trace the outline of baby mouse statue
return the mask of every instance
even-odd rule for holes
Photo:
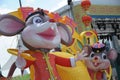
[[[84,46],[83,50],[84,50],[87,55],[88,53],[87,58],[84,58],[86,66],[87,66],[88,70],[89,73],[92,80],[110,80],[111,78],[112,71],[111,67],[110,60],[115,60],[117,58],[117,54],[115,49],[111,49],[108,51],[105,50],[105,45],[102,43],[99,42],[95,43],[91,46],[88,45]]]

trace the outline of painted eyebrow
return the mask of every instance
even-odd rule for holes
[[[39,14],[43,16],[45,15],[41,12],[39,11],[35,11],[37,12],[32,13],[29,15],[28,16],[25,21],[27,21],[31,16]]]

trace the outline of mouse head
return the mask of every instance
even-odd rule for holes
[[[88,60],[86,60],[86,64],[89,69],[96,71],[96,70],[99,71],[97,70],[102,70],[106,69],[110,67],[110,60],[115,60],[117,58],[117,54],[115,50],[113,49],[111,49],[107,52],[105,49],[105,45],[101,43],[98,42],[94,44],[91,46],[91,50],[90,48],[89,50],[90,47],[85,46],[89,49],[82,48],[86,51],[85,52],[90,56],[88,56]]]
[[[8,14],[4,15],[0,15],[0,34],[7,36],[13,36],[17,34],[20,34],[25,46],[29,48],[30,49],[38,49],[42,48],[49,49],[56,48],[61,43],[63,43],[65,45],[70,45],[72,42],[72,38],[71,33],[67,26],[64,24],[57,22],[53,19],[51,19],[48,15],[43,12],[45,11],[41,9],[32,13],[27,17],[25,22],[24,22],[16,17]]]

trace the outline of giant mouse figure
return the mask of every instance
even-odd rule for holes
[[[32,74],[31,80],[61,80],[59,75],[56,69],[56,64],[69,67],[74,66],[76,61],[80,59],[78,59],[73,57],[69,58],[64,58],[56,56],[52,54],[48,54],[51,49],[58,47],[60,43],[64,44],[65,45],[69,45],[73,42],[72,41],[71,33],[66,25],[55,21],[54,19],[50,19],[49,16],[46,15],[42,9],[39,9],[39,10],[32,13],[27,17],[25,22],[22,21],[14,16],[6,14],[7,15],[0,15],[0,34],[7,36],[13,36],[17,34],[20,34],[24,45],[25,46],[30,50],[22,51],[14,49],[8,49],[8,53],[9,52],[13,54],[18,55],[18,58],[16,62],[17,67],[24,69],[28,67],[31,69],[31,76]],[[18,53],[20,54],[17,54]],[[28,58],[29,57],[31,58]]]
[[[87,58],[85,58],[85,63],[88,69],[88,71],[92,80],[110,80],[111,78],[111,74],[112,74],[111,70],[112,72],[111,67],[110,60],[114,60],[118,57],[117,56],[116,50],[112,49],[111,49],[108,51],[105,50],[105,45],[99,42],[95,43],[91,46],[89,46],[87,45],[83,47],[83,50],[86,51],[84,52],[88,54]]]

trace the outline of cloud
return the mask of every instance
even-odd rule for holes
[[[64,0],[58,4],[58,6],[62,6],[67,4],[67,1]]]
[[[36,0],[26,0],[25,3],[26,6],[28,6],[32,5],[35,1]],[[24,3],[23,2],[23,4],[24,4]]]
[[[60,0],[62,1],[58,2],[57,6],[53,8],[52,7],[52,11],[54,11],[61,8],[62,7],[68,4],[67,1],[68,0]],[[81,1],[79,0],[73,0],[76,1]]]
[[[0,8],[0,14],[6,14],[13,11],[13,10],[6,8]]]
[[[13,10],[9,7],[7,6],[9,5],[3,4],[1,5],[0,6],[0,14],[6,14],[10,12],[15,11]]]
[[[54,11],[66,5],[67,3],[67,1],[66,0],[62,0],[62,1],[55,5],[57,5],[57,6],[53,8],[52,7],[52,11]]]

